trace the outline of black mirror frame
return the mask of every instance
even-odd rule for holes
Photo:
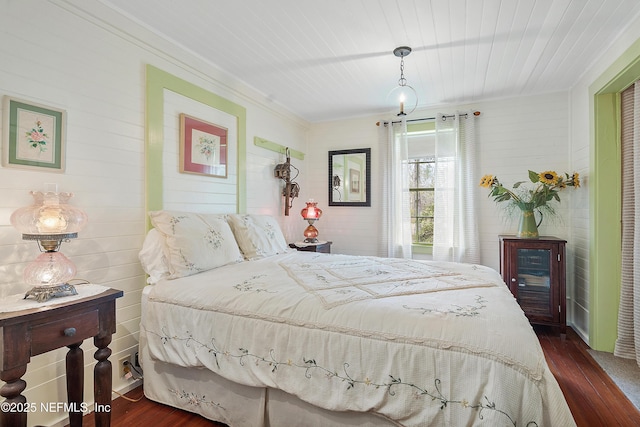
[[[328,152],[328,194],[329,206],[342,206],[365,207],[371,207],[371,148],[364,148],[362,149],[337,150]],[[348,202],[334,201],[333,198],[334,181],[333,168],[333,156],[338,155],[349,155],[352,154],[365,154],[365,194],[366,200],[362,202]]]

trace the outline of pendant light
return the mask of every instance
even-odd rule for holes
[[[400,67],[400,76],[397,86],[391,90],[387,98],[391,102],[399,106],[399,112],[396,116],[404,116],[412,113],[416,109],[418,101],[417,94],[414,88],[406,83],[407,81],[404,75],[404,58],[410,54],[412,50],[410,47],[406,46],[396,47],[393,52],[395,56],[401,58]]]

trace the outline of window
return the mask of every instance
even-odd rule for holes
[[[433,156],[426,157],[410,158],[408,162],[408,170],[410,197],[410,210],[412,233],[412,243],[415,245],[429,245],[433,244],[434,216],[434,171],[435,161]]]
[[[414,251],[420,252],[421,248],[425,248],[426,253],[430,253],[430,247],[433,243],[434,219],[434,192],[435,178],[434,174],[435,166],[435,122],[426,122],[428,123],[412,124],[407,126],[408,162],[408,173],[410,196],[410,210],[412,233],[412,242]]]

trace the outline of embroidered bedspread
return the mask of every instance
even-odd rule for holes
[[[575,424],[559,387],[548,367],[536,336],[508,289],[494,270],[482,266],[298,252],[293,252],[260,260],[230,265],[181,279],[161,281],[150,292],[142,324],[152,358],[186,367],[205,367],[234,382],[252,386],[278,388],[313,404],[330,410],[374,411],[404,426],[461,426],[476,425],[499,426],[571,426]]]

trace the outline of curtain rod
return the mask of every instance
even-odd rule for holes
[[[434,120],[437,118],[435,117],[430,117],[428,118],[409,119],[405,121],[407,122],[424,121],[429,121]],[[394,124],[400,123],[403,121],[396,121],[388,122],[386,121],[382,122],[378,121],[377,123],[376,121],[376,126],[380,126],[381,124],[386,127],[389,123]],[[473,114],[474,116],[478,116],[482,113],[479,111],[474,111]],[[454,117],[456,116],[454,115],[444,115],[443,117],[449,118]],[[465,117],[469,114],[465,113],[460,115]]]

